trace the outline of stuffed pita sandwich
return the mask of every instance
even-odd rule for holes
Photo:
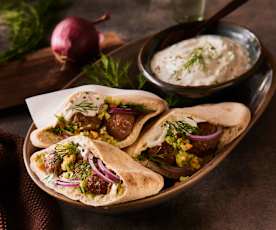
[[[250,111],[245,105],[238,103],[230,103],[208,104],[195,106],[193,107],[172,109],[166,114],[162,116],[142,135],[140,139],[126,150],[132,157],[140,162],[147,167],[169,178],[179,179],[185,179],[185,177],[190,176],[197,171],[222,148],[240,135],[246,128],[250,121]]]
[[[32,155],[30,161],[30,165],[32,170],[46,186],[67,197],[73,200],[77,200],[85,204],[95,206],[103,206],[125,202],[142,198],[156,194],[161,190],[164,184],[163,177],[141,165],[124,152],[118,148],[105,142],[94,140],[84,136],[78,136],[70,137],[46,149],[37,152]]]
[[[135,142],[138,137],[143,126],[149,119],[156,116],[168,108],[166,102],[157,96],[143,91],[121,90],[119,92],[127,92],[111,95],[106,94],[99,89],[94,91],[80,91],[70,96],[66,102],[53,118],[51,123],[46,127],[34,130],[31,134],[31,142],[35,147],[45,148],[62,140],[70,136],[79,135],[79,134],[90,137],[92,139],[102,140],[118,147],[123,148],[128,146]],[[113,88],[108,88],[111,93]]]

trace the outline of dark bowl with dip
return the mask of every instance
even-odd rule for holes
[[[203,32],[202,35],[217,35],[229,38],[241,44],[248,52],[250,61],[250,67],[246,72],[239,76],[237,76],[233,79],[217,84],[193,86],[184,86],[172,84],[162,80],[157,77],[151,68],[151,61],[156,53],[174,44],[187,39],[187,31],[191,30],[200,24],[200,22],[193,22],[195,23],[181,24],[170,27],[154,35],[146,41],[139,53],[138,60],[138,66],[143,75],[154,85],[159,88],[165,93],[169,95],[176,95],[194,99],[201,98],[213,95],[227,88],[235,86],[250,77],[257,69],[262,60],[262,45],[258,38],[250,31],[248,29],[231,23],[221,22]]]

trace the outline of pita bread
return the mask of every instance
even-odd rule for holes
[[[126,150],[128,154],[135,158],[140,155],[142,151],[146,150],[148,147],[152,147],[156,146],[164,141],[164,137],[165,129],[162,125],[166,121],[173,121],[182,120],[186,117],[191,117],[197,120],[202,121],[206,121],[213,124],[218,125],[223,127],[223,132],[220,138],[218,149],[219,149],[231,142],[241,134],[245,130],[249,123],[251,118],[250,110],[244,105],[239,103],[229,102],[213,104],[207,104],[184,108],[180,108],[172,109],[162,116],[153,124],[142,134],[140,139],[136,141],[133,145],[128,147]],[[141,162],[142,164],[150,167],[151,168],[148,160],[146,160]]]
[[[163,177],[158,174],[151,171],[135,161],[123,151],[105,142],[93,140],[89,138],[80,135],[76,136],[70,137],[58,143],[61,144],[72,142],[77,143],[88,151],[87,155],[92,155],[102,160],[106,167],[116,173],[121,178],[123,190],[119,195],[117,192],[117,188],[115,184],[113,184],[109,192],[105,195],[98,195],[92,196],[81,192],[79,188],[64,187],[56,184],[55,182],[58,178],[57,176],[53,177],[51,181],[44,179],[50,175],[45,169],[41,169],[36,159],[43,154],[48,154],[56,150],[55,149],[56,145],[53,145],[46,149],[37,152],[32,155],[30,161],[30,166],[33,171],[46,186],[67,197],[73,200],[78,200],[85,204],[95,206],[103,206],[125,202],[142,198],[156,194],[162,189],[164,184]]]
[[[106,98],[110,98],[115,101],[118,101],[124,104],[129,104],[142,105],[147,109],[151,110],[151,112],[138,116],[133,127],[131,132],[124,140],[116,142],[116,146],[120,148],[124,148],[130,145],[135,142],[139,135],[144,124],[151,118],[156,116],[161,113],[168,108],[166,102],[160,98],[155,95],[151,96],[150,94],[143,91],[138,91],[136,90],[128,95],[123,93],[120,95],[116,90],[117,94],[112,96],[104,94],[100,91],[81,91],[70,96],[64,105],[60,109],[56,114],[59,115],[65,115],[66,120],[68,120],[73,116],[74,112],[68,112],[68,111],[72,105],[72,101],[76,101],[83,96],[89,95],[87,100],[97,104],[99,108],[102,102],[103,103]],[[49,125],[46,127],[34,130],[31,134],[30,138],[33,145],[40,148],[46,148],[51,145],[56,143],[64,138],[55,134],[48,129],[51,127],[55,127],[58,122],[56,117],[53,117]],[[80,112],[84,115],[91,116],[95,116],[98,111],[92,111],[90,115]],[[95,98],[100,98],[99,100],[95,100]],[[126,90],[129,92],[132,90]]]

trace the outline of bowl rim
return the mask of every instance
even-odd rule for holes
[[[256,34],[252,30],[245,26],[230,22],[221,21],[216,24],[216,26],[221,26],[232,27],[244,30],[251,36],[254,37],[257,42],[258,50],[259,50],[257,59],[256,60],[247,71],[240,75],[234,78],[224,82],[217,84],[208,85],[190,86],[185,86],[173,84],[162,80],[155,76],[153,72],[150,73],[145,67],[143,63],[142,58],[145,54],[146,47],[158,36],[159,36],[163,33],[170,31],[186,23],[181,24],[177,24],[169,27],[156,33],[146,40],[139,52],[137,61],[139,69],[145,76],[150,82],[160,87],[164,87],[168,88],[172,90],[202,90],[211,89],[224,88],[240,81],[248,77],[254,73],[261,62],[263,58],[263,51],[264,47],[261,41]],[[193,22],[191,23],[198,24],[202,22]],[[187,39],[182,39],[185,40]]]

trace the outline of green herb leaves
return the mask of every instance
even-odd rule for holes
[[[193,126],[184,121],[166,121],[164,124],[164,125],[167,129],[167,133],[166,136],[172,136],[179,135],[186,136],[188,134],[192,133],[196,133],[198,132],[198,128],[197,126]]]
[[[205,66],[205,62],[203,54],[203,48],[201,47],[194,49],[187,61],[184,63],[183,68],[186,70],[191,71],[191,68],[195,65],[199,65],[204,67]]]
[[[91,64],[84,67],[83,72],[90,80],[94,84],[104,85],[106,86],[119,88],[142,89],[146,81],[143,75],[139,75],[131,79],[129,75],[130,63],[123,63],[103,54],[102,53],[100,61],[98,64]]]
[[[80,103],[76,104],[74,104],[67,109],[70,110],[74,110],[80,112],[87,113],[88,111],[95,110],[93,111],[98,110],[98,107],[92,104],[94,103],[87,101],[81,101]]]
[[[76,132],[77,128],[73,123],[66,121],[64,117],[62,116],[56,116],[57,120],[57,125],[55,127],[51,127],[47,130],[51,132],[52,132],[57,135],[63,135],[65,133],[70,133],[68,134],[72,135]]]
[[[82,180],[86,179],[87,177],[91,175],[91,167],[89,163],[85,161],[79,161],[81,162],[77,162],[74,167],[73,173],[74,177],[79,179]]]
[[[9,27],[9,39],[12,46],[5,52],[0,54],[0,63],[4,62],[22,54],[36,47],[40,41],[43,35],[43,29],[40,23],[39,15],[34,7],[30,4],[24,3],[26,2],[22,2],[14,8],[9,8],[0,10],[0,17],[1,21],[5,26]]]
[[[67,155],[78,154],[80,152],[78,148],[79,145],[73,142],[68,142],[70,143],[58,144],[57,144],[55,148],[55,152],[58,154],[59,158],[63,159],[63,157]]]
[[[9,49],[1,53],[0,54],[0,63],[3,63],[14,58],[18,58],[22,55],[37,48],[40,44],[45,34],[45,30],[48,26],[49,22],[53,23],[49,16],[53,17],[53,13],[52,11],[48,14],[49,9],[52,9],[57,6],[61,4],[61,0],[48,0],[38,1],[35,3],[27,3],[32,1],[22,0],[10,0],[6,1],[4,0],[0,5],[0,24],[8,28],[8,37],[10,45]]]
[[[191,72],[194,67],[197,66],[205,71],[206,71],[207,66],[206,61],[209,60],[216,58],[217,58],[218,54],[217,56],[216,48],[209,42],[204,45],[204,46],[193,49],[187,59],[181,67],[181,68],[175,71],[173,75],[175,78],[176,76],[176,80],[181,80],[181,76],[183,71],[186,71]]]

